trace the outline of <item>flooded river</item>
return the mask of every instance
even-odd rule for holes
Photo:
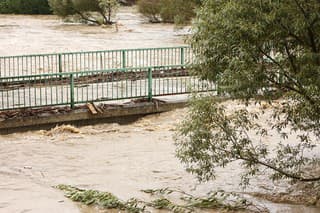
[[[234,163],[227,168],[218,170],[218,178],[214,181],[199,184],[194,177],[186,172],[174,155],[175,148],[173,138],[175,126],[186,116],[186,109],[178,109],[171,112],[146,116],[132,123],[124,125],[115,124],[103,124],[82,127],[78,129],[81,133],[71,133],[67,131],[33,131],[0,136],[0,180],[0,212],[80,212],[77,205],[64,198],[63,193],[51,188],[59,184],[68,184],[77,186],[81,188],[94,189],[111,192],[124,200],[134,197],[142,199],[149,198],[139,190],[146,189],[155,189],[168,187],[177,188],[196,195],[202,196],[212,190],[223,189],[230,192],[243,192],[239,186],[241,170],[238,163]],[[287,184],[272,184],[265,176],[261,176],[252,182],[252,186],[248,188],[246,192],[286,193],[287,189]],[[258,203],[269,208],[270,212],[299,212],[317,213],[320,209],[298,205],[275,204],[265,201],[258,201]],[[86,209],[82,209],[82,212],[93,212]]]
[[[243,192],[239,185],[241,171],[237,162],[225,169],[219,169],[217,180],[206,183],[198,183],[196,179],[185,171],[183,167],[175,157],[175,148],[173,138],[175,126],[186,116],[186,109],[179,109],[174,111],[155,115],[150,115],[126,125],[112,124],[103,124],[79,128],[80,133],[35,131],[0,136],[0,212],[89,212],[89,209],[81,209],[74,203],[64,197],[62,192],[51,187],[60,184],[68,184],[83,188],[108,191],[125,200],[134,197],[144,199],[148,197],[139,190],[169,187],[178,188],[196,195],[204,195],[211,190],[222,189],[235,192]],[[186,30],[175,30],[173,25],[147,24],[133,9],[121,8],[118,18],[119,29],[71,24],[67,24],[54,16],[0,16],[0,55],[8,55],[73,51],[147,47],[174,46],[183,44],[183,34]],[[254,180],[246,192],[286,192],[287,184],[273,184],[264,175]],[[272,212],[292,212],[297,213],[304,212],[313,213],[320,212],[319,208],[308,207],[300,205],[275,204],[270,202],[257,200]]]
[[[36,131],[25,133],[18,133],[0,137],[1,142],[0,147],[1,153],[0,157],[1,169],[0,211],[4,210],[8,212],[18,212],[30,210],[34,212],[44,212],[48,210],[55,210],[55,212],[78,212],[77,207],[64,198],[62,194],[50,187],[63,183],[88,188],[109,191],[124,199],[128,199],[132,197],[145,198],[140,189],[150,189],[169,187],[179,188],[194,194],[202,195],[213,189],[224,189],[228,191],[242,191],[238,188],[239,178],[239,169],[233,169],[232,173],[226,169],[219,172],[220,177],[215,181],[203,184],[199,184],[192,175],[186,173],[183,167],[174,156],[173,131],[177,124],[185,116],[186,110],[182,109],[171,112],[147,116],[131,124],[121,126],[117,124],[103,124],[92,126],[80,127],[80,133],[75,134],[66,132],[53,132],[49,134],[43,131]],[[265,181],[257,185],[255,189],[269,187],[269,183]],[[290,206],[281,206],[281,210],[290,210]]]
[[[0,56],[28,54],[79,51],[87,51],[104,50],[128,48],[158,47],[175,46],[183,45],[184,35],[187,31],[186,29],[176,30],[174,26],[169,24],[148,24],[133,8],[121,8],[116,18],[118,22],[117,30],[115,26],[109,27],[91,26],[87,26],[79,24],[66,23],[55,16],[50,16],[0,15]]]

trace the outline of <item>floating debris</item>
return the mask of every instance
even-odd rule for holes
[[[44,135],[48,136],[52,136],[63,133],[68,133],[79,134],[81,133],[80,129],[77,128],[71,125],[60,125],[62,126],[57,126],[54,128],[48,131],[44,131]]]

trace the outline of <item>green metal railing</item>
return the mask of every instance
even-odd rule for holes
[[[189,93],[191,88],[199,92],[211,91],[216,89],[214,84],[204,81],[198,79],[189,75],[186,69],[180,65],[175,66],[143,67],[139,68],[123,68],[106,70],[75,72],[53,73],[45,74],[5,77],[0,78],[0,110],[4,110],[61,105],[69,105],[73,107],[77,104],[83,103],[136,98],[142,97],[146,97],[150,99],[154,96],[159,96]]]
[[[171,95],[189,93],[193,88],[193,91],[202,92],[216,90],[216,85],[206,81],[202,81],[190,75],[187,69],[189,65],[193,63],[193,54],[190,47],[170,47],[166,48],[134,49],[66,53],[0,57],[0,111],[6,110],[63,105],[68,105],[72,108],[77,104],[92,102],[102,102],[112,100],[130,99],[135,98],[146,97],[150,99],[155,96]]]
[[[150,67],[159,66],[172,66],[192,63],[193,59],[193,55],[190,47],[186,46],[180,47],[151,48],[135,49],[110,50],[102,51],[80,52],[31,55],[9,56],[0,57],[0,77],[9,77],[27,75],[32,75],[52,73],[57,73],[76,72],[98,70],[116,69],[123,68]]]

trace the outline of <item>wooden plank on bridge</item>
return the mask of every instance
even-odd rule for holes
[[[94,104],[88,103],[86,104],[90,112],[94,115],[98,114],[98,113],[93,105]]]

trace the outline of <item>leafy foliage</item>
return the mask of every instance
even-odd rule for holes
[[[204,197],[196,197],[190,194],[180,190],[168,188],[162,189],[155,189],[143,190],[143,192],[150,194],[150,195],[160,197],[153,201],[149,205],[155,208],[160,209],[164,209],[169,210],[176,213],[183,212],[194,212],[198,209],[215,209],[231,211],[237,211],[246,210],[250,212],[268,212],[265,208],[255,205],[239,195],[234,193],[228,193],[221,190],[208,193],[208,195]],[[179,205],[172,202],[166,197],[174,193],[177,194],[181,200],[184,204]]]
[[[195,0],[138,0],[138,6],[139,12],[149,19],[150,22],[160,22],[169,23],[184,24],[189,22],[195,15],[194,9],[202,2]]]
[[[102,192],[95,190],[86,190],[75,187],[64,185],[58,185],[57,188],[63,191],[67,197],[73,201],[82,203],[86,205],[94,205],[107,209],[115,209],[126,210],[132,213],[144,212],[144,208],[142,208],[138,207],[138,202],[134,199],[130,199],[129,201],[125,202],[122,201],[112,194],[107,192]]]
[[[191,19],[195,16],[195,12],[194,11],[197,5],[196,4],[194,0],[173,0],[175,1],[169,0],[161,0],[161,7],[160,16],[163,22],[170,23],[182,24],[190,22]]]
[[[90,23],[102,25],[103,24],[113,24],[112,18],[119,4],[117,0],[49,0],[49,3],[54,13],[59,16],[64,17],[75,15],[78,15],[84,21]]]
[[[195,212],[196,209],[219,209],[236,211],[243,210],[248,210],[252,212],[266,212],[267,209],[257,206],[236,194],[222,191],[213,192],[209,193],[207,197],[202,197],[200,198],[184,192],[180,190],[167,188],[154,190],[152,189],[143,190],[141,191],[157,198],[149,202],[143,201],[133,198],[125,202],[120,200],[112,194],[107,192],[102,192],[94,190],[86,190],[75,187],[64,185],[59,185],[56,188],[64,191],[65,195],[73,201],[82,203],[86,205],[95,205],[101,208],[110,209],[115,209],[124,210],[132,213],[147,212],[146,208],[149,207],[157,209],[161,209],[168,210],[175,213],[180,213]],[[180,205],[171,201],[167,196],[174,193],[180,196],[181,201],[185,203]]]
[[[138,3],[138,9],[140,13],[144,15],[144,16],[148,18],[149,22],[153,23],[157,23],[160,22],[160,2],[157,0],[139,0]]]
[[[49,5],[47,0],[0,0],[0,13],[4,13],[6,14],[10,13],[19,14],[50,14],[51,12]]]
[[[270,118],[271,129],[276,130],[282,138],[276,150],[272,150],[258,141],[254,135],[258,134],[262,139],[267,133],[257,122],[260,115],[251,113],[244,109],[226,113],[224,107],[218,104],[210,97],[195,97],[192,102],[188,119],[181,126],[177,139],[177,154],[181,161],[187,165],[189,171],[195,173],[202,180],[207,180],[215,177],[215,167],[223,167],[236,160],[241,160],[246,171],[243,176],[243,184],[248,184],[249,178],[259,172],[262,166],[274,171],[272,179],[288,178],[301,181],[320,181],[320,175],[311,174],[306,165],[319,168],[319,158],[305,153],[311,153],[312,149],[319,145],[320,127],[320,2],[316,0],[305,1],[299,0],[274,0],[262,1],[248,0],[214,1],[206,0],[198,13],[193,30],[194,34],[191,39],[191,43],[196,55],[196,62],[193,70],[200,78],[219,83],[220,90],[229,97],[247,101],[258,96],[268,101],[281,96],[282,101],[281,105],[273,107],[273,114]],[[297,135],[298,144],[287,141],[291,133]]]

